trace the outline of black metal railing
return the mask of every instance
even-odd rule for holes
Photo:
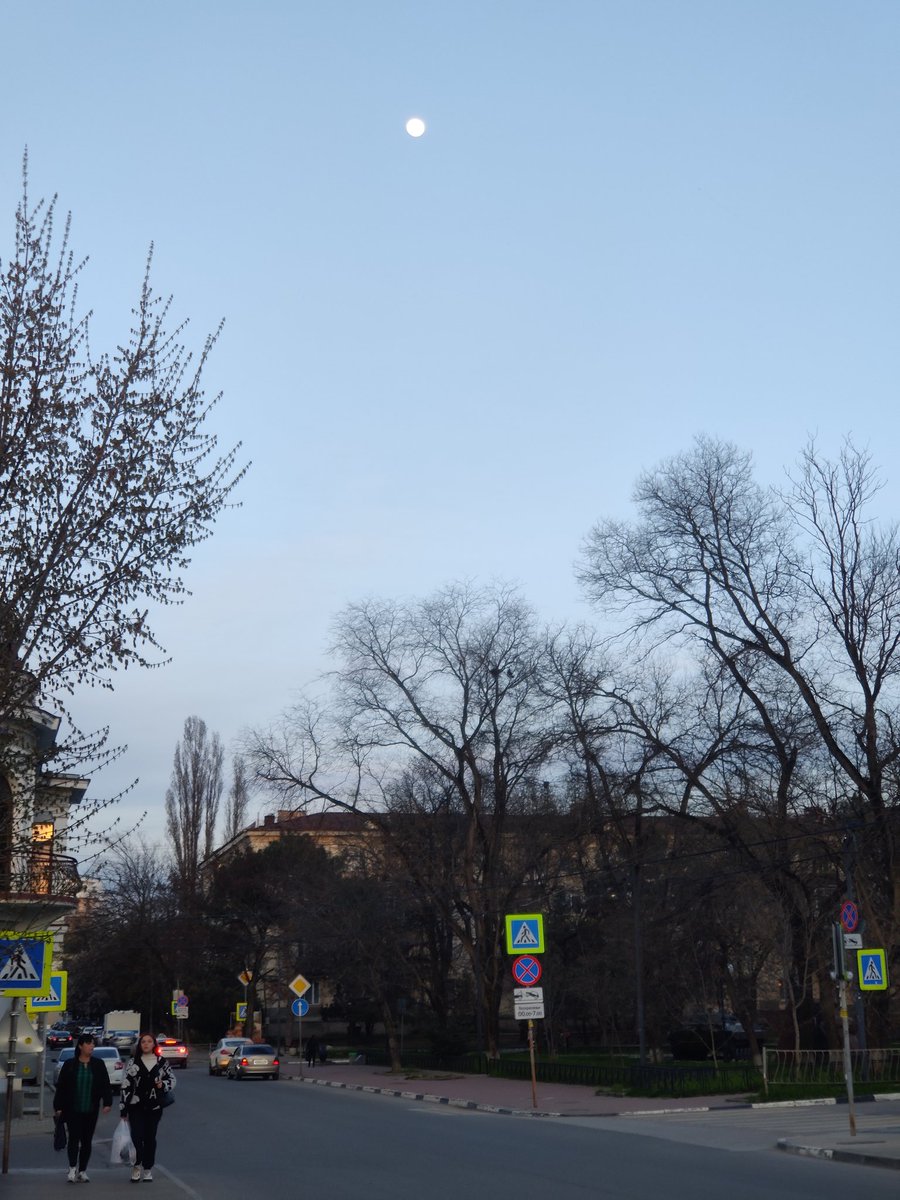
[[[659,1094],[676,1096],[720,1091],[724,1073],[711,1065],[686,1066],[667,1064],[542,1061],[535,1063],[536,1080],[545,1083],[575,1084],[595,1087],[618,1088],[648,1095]],[[402,1056],[403,1068],[410,1070],[428,1070],[458,1073],[486,1074],[491,1076],[527,1080],[531,1078],[531,1061],[506,1057],[494,1060],[478,1054],[450,1056],[421,1051],[406,1051]],[[761,1071],[750,1064],[729,1064],[726,1070],[729,1091],[757,1091],[761,1082]],[[385,1051],[366,1048],[363,1052],[368,1064],[390,1066],[390,1059]]]
[[[60,854],[50,849],[29,847],[0,850],[0,897],[9,897],[64,900],[74,903],[81,884],[76,861],[73,857]]]

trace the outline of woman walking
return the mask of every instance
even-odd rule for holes
[[[89,1182],[86,1169],[91,1155],[93,1134],[97,1123],[99,1109],[102,1101],[104,1113],[109,1113],[112,1103],[112,1094],[108,1070],[102,1060],[93,1058],[94,1040],[91,1035],[83,1034],[78,1037],[75,1055],[64,1063],[60,1071],[53,1103],[55,1115],[62,1118],[67,1128],[68,1182]]]
[[[153,1181],[152,1169],[155,1161],[158,1125],[162,1115],[163,1099],[175,1086],[171,1069],[167,1061],[158,1055],[156,1041],[152,1034],[144,1033],[139,1038],[131,1061],[126,1069],[121,1090],[121,1116],[130,1123],[131,1138],[136,1150],[136,1159],[131,1178],[131,1182]]]

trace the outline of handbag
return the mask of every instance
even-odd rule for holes
[[[65,1149],[67,1145],[67,1132],[63,1116],[55,1117],[54,1128],[53,1147],[56,1152]]]
[[[168,1107],[175,1103],[175,1098],[171,1090],[167,1091],[164,1091],[160,1094],[159,1101],[162,1108]]]

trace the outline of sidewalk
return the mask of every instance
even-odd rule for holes
[[[9,1173],[0,1176],[0,1195],[25,1200],[43,1200],[53,1194],[67,1195],[69,1190],[66,1186],[67,1158],[65,1152],[55,1152],[52,1148],[53,1121],[51,1116],[38,1117],[35,1113],[15,1119],[12,1124]],[[93,1143],[93,1152],[88,1169],[91,1194],[120,1196],[130,1180],[130,1168],[126,1165],[109,1166],[111,1136],[117,1119],[117,1105],[110,1116],[101,1116]],[[160,1163],[153,1168],[155,1200],[185,1200],[185,1191]]]
[[[741,1097],[714,1096],[664,1100],[598,1095],[591,1086],[537,1083],[535,1105],[530,1082],[477,1075],[454,1075],[436,1072],[395,1076],[386,1068],[334,1061],[309,1067],[296,1058],[282,1059],[282,1075],[294,1083],[360,1090],[406,1100],[436,1103],[488,1112],[535,1117],[606,1117],[701,1113],[754,1107],[783,1114],[784,1137],[777,1139],[777,1148],[786,1152],[900,1169],[900,1117],[886,1126],[880,1119],[877,1130],[866,1131],[866,1117],[884,1108],[873,1100],[857,1097],[857,1137],[849,1136],[847,1105],[821,1102],[823,1121],[828,1127],[827,1136],[818,1135],[815,1145],[791,1136],[791,1114],[818,1101],[752,1106]],[[900,1101],[900,1093],[889,1098]]]

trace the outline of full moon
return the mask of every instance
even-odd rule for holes
[[[419,138],[424,134],[426,127],[425,123],[420,117],[412,117],[406,123],[405,128],[408,135],[414,138]]]

